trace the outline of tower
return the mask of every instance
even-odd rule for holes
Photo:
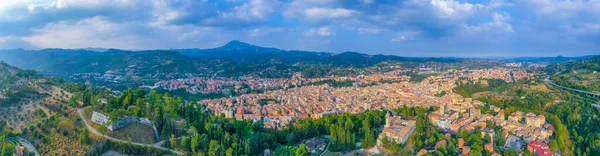
[[[390,125],[390,115],[389,111],[386,115],[386,120],[384,128],[385,127],[389,127]]]

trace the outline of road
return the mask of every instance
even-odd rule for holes
[[[18,136],[16,136],[16,139],[26,148],[27,148],[28,151],[32,151],[34,152],[36,156],[40,156],[40,155],[37,150],[31,143],[24,139]]]
[[[568,88],[568,87],[561,86],[552,82],[552,80],[550,80],[550,76],[547,76],[545,80],[543,80],[551,84],[560,88],[569,90],[578,92],[592,95],[596,96],[600,96],[600,94],[599,93],[595,93],[581,90],[572,88]]]
[[[325,150],[318,156],[323,156],[328,150],[329,146],[331,142],[331,140],[329,140],[327,145],[325,146]]]
[[[545,80],[544,81],[554,86],[559,87],[559,88],[573,91],[587,94],[596,96],[600,96],[600,94],[586,91],[581,90],[567,87],[556,84],[550,80],[550,76],[547,76]],[[600,107],[600,102],[596,103],[598,104],[591,104],[595,107]]]
[[[115,138],[99,133],[98,131],[88,124],[87,120],[84,117],[82,113],[82,110],[85,108],[81,108],[77,109],[77,111],[78,114],[83,121],[90,132],[103,137],[112,141],[114,141],[124,143],[130,143],[134,145],[143,146],[147,146],[170,151],[179,155],[183,155],[183,154],[172,149],[169,149],[161,146],[161,145],[163,141],[153,144],[147,144],[132,142],[127,141]]]

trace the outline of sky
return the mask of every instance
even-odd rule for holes
[[[331,52],[336,53],[352,51],[370,54],[384,54],[404,56],[444,56],[467,57],[575,56],[600,54],[600,0],[377,0],[176,0],[0,0],[0,49],[85,48],[90,47],[135,49],[211,48],[221,46],[232,40],[238,40],[252,44],[289,50],[301,50]]]

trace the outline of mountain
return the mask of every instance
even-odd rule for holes
[[[462,60],[458,58],[434,58],[430,57],[426,58],[405,57],[390,55],[371,55],[354,52],[345,52],[337,54],[332,53],[290,50],[283,50],[275,48],[260,47],[239,41],[230,41],[225,45],[220,47],[209,49],[173,49],[174,51],[178,51],[187,56],[198,58],[217,58],[237,62],[264,63],[279,63],[291,65],[299,63],[306,64],[311,64],[322,63],[352,67],[365,67],[387,61],[407,61],[424,62],[428,61],[445,62],[456,62]]]
[[[569,57],[560,56],[552,57],[527,57],[507,58],[502,58],[499,60],[503,60],[509,62],[527,62],[538,63],[543,62],[550,63],[567,62],[577,60],[588,59],[599,56],[597,55],[585,55],[587,56]]]
[[[199,59],[193,59],[174,51],[153,50],[133,52],[115,49],[109,49],[105,52],[97,52],[86,50],[58,49],[26,50],[18,49],[12,50],[0,50],[0,59],[23,69],[31,69],[46,74],[67,77],[75,73],[99,73],[103,74],[108,71],[117,72],[129,77],[151,76],[152,77],[170,77],[162,74],[167,73],[176,73],[180,74],[189,73],[201,73],[207,71],[208,65],[212,62]]]
[[[333,54],[320,52],[296,51],[287,51],[275,48],[270,48],[257,46],[242,42],[234,40],[229,42],[223,46],[215,48],[207,49],[173,49],[187,56],[199,58],[199,57],[224,59],[234,61],[242,62],[265,63],[273,61],[277,62],[281,62],[291,64],[297,62],[323,58],[322,57],[330,56]]]

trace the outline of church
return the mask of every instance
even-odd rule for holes
[[[408,139],[416,127],[416,121],[414,120],[404,120],[399,116],[392,116],[388,113],[386,116],[386,122],[383,130],[378,137],[377,144],[382,147],[382,139],[386,139],[389,141],[393,141],[400,144],[404,144]]]

